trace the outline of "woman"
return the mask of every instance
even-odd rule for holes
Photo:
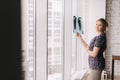
[[[98,35],[94,37],[91,41],[89,47],[83,39],[82,37],[78,32],[77,35],[78,39],[79,38],[81,43],[85,49],[89,54],[89,58],[88,58],[90,70],[90,78],[88,79],[93,80],[101,80],[101,73],[102,71],[105,67],[105,60],[103,56],[103,52],[104,52],[106,48],[106,42],[107,44],[106,39],[105,31],[106,33],[106,28],[108,25],[107,21],[105,19],[101,18],[97,20],[96,23],[96,30],[98,34]]]

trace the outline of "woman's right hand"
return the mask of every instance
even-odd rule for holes
[[[77,33],[77,37],[80,38],[81,38],[81,37],[80,33]]]
[[[80,34],[81,33],[77,33],[76,35],[78,39],[79,38],[82,45],[83,45],[87,52],[89,52],[89,47],[86,42],[85,42]]]

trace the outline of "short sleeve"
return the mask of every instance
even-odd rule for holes
[[[94,47],[95,46],[101,48],[103,48],[101,47],[105,44],[105,40],[106,40],[104,36],[98,36],[95,41]]]

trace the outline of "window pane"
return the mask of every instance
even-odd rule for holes
[[[63,21],[64,23],[63,19],[64,21],[63,15],[64,17],[64,0],[48,0],[48,80],[63,80]]]
[[[72,33],[72,55],[71,55],[72,59],[71,59],[71,65],[73,66],[71,67],[71,74],[75,72],[77,67],[77,45],[76,45],[77,44],[76,35],[75,33]],[[77,8],[78,6],[77,5],[78,0],[72,0],[72,16],[77,16],[78,11]],[[72,25],[72,31],[73,31],[73,25]],[[73,23],[72,23],[73,24]]]
[[[23,75],[23,79],[26,80],[34,80],[35,78],[35,0],[26,0],[28,1],[22,0],[21,3],[22,1],[21,11],[22,9],[21,13],[22,12],[21,16],[22,22],[21,20],[22,26],[22,48],[23,52],[22,54],[24,59],[23,60],[23,65],[22,63],[24,73]]]

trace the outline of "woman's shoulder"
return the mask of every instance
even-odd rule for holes
[[[102,35],[97,35],[92,38],[91,42],[100,41],[105,41],[106,39],[106,38],[105,34],[100,34]]]
[[[102,35],[98,35],[96,38],[95,42],[99,44],[104,44],[102,43],[106,42],[106,38],[105,34],[100,34]]]
[[[93,44],[97,47],[102,48],[103,45],[106,45],[106,39],[105,35],[102,34],[102,35],[97,36],[96,41],[95,39],[95,44]]]
[[[104,39],[102,40],[106,39],[106,35],[104,34],[102,34],[95,37],[98,39]]]

